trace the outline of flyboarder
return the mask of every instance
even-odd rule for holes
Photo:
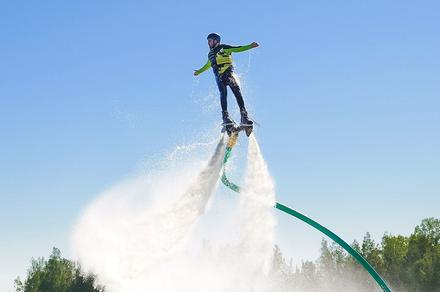
[[[242,52],[259,46],[259,44],[255,42],[244,46],[232,46],[221,43],[221,37],[216,33],[211,33],[207,36],[208,44],[210,50],[208,54],[208,59],[205,65],[201,68],[197,70],[194,70],[194,75],[196,76],[202,73],[211,67],[212,67],[220,93],[220,98],[222,111],[223,123],[224,128],[230,136],[232,132],[244,129],[248,137],[252,131],[253,123],[248,117],[240,87],[233,73],[233,64],[231,54],[237,52]],[[229,86],[235,96],[240,109],[241,119],[241,123],[239,127],[235,127],[235,123],[229,116],[227,108],[227,86]]]

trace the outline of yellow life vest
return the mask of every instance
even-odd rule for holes
[[[222,48],[216,55],[216,62],[218,66],[218,72],[219,74],[223,74],[226,70],[232,66],[232,58],[231,53],[226,53]]]

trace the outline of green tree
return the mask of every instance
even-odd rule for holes
[[[15,288],[17,292],[102,292],[106,290],[102,287],[95,285],[96,277],[91,274],[84,275],[78,265],[68,260],[61,257],[60,249],[54,248],[48,260],[41,258],[32,260],[31,267],[28,271],[26,279],[22,282],[18,277],[15,281]]]
[[[428,218],[423,220],[421,224],[416,227],[414,233],[410,236],[408,244],[408,250],[406,258],[406,264],[407,268],[406,273],[406,279],[407,285],[411,287],[413,291],[440,291],[440,220],[432,218]]]
[[[417,235],[426,237],[429,243],[433,245],[438,245],[440,242],[440,219],[436,219],[431,217],[432,218],[427,218],[423,220],[422,220],[421,224],[415,227],[415,229],[414,234]]]
[[[364,258],[373,266],[378,273],[382,273],[384,269],[383,268],[384,265],[382,257],[382,252],[378,244],[376,244],[374,240],[371,237],[370,233],[368,231],[364,237],[361,247],[361,253]]]
[[[406,279],[405,278],[406,262],[406,258],[408,251],[408,245],[409,239],[406,237],[401,235],[395,236],[385,234],[382,239],[381,246],[382,244],[382,250],[384,269],[384,275],[393,286],[400,290],[405,286]]]

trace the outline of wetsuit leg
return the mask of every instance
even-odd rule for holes
[[[245,107],[244,100],[242,95],[241,90],[238,84],[238,83],[232,74],[233,73],[228,73],[229,75],[227,79],[228,79],[228,84],[231,89],[233,93],[236,98],[240,111],[246,110]]]
[[[222,79],[221,77],[216,77],[216,81],[220,92],[220,99],[222,111],[227,111],[227,89],[226,84]]]

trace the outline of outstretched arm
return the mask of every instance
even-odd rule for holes
[[[241,52],[246,51],[250,49],[255,48],[259,46],[259,44],[255,42],[252,42],[251,44],[243,46],[231,46],[225,45],[224,51],[228,53],[237,52]]]
[[[197,70],[194,70],[194,76],[196,76],[202,73],[208,69],[210,68],[211,64],[210,60],[208,60],[205,65],[201,68]]]

